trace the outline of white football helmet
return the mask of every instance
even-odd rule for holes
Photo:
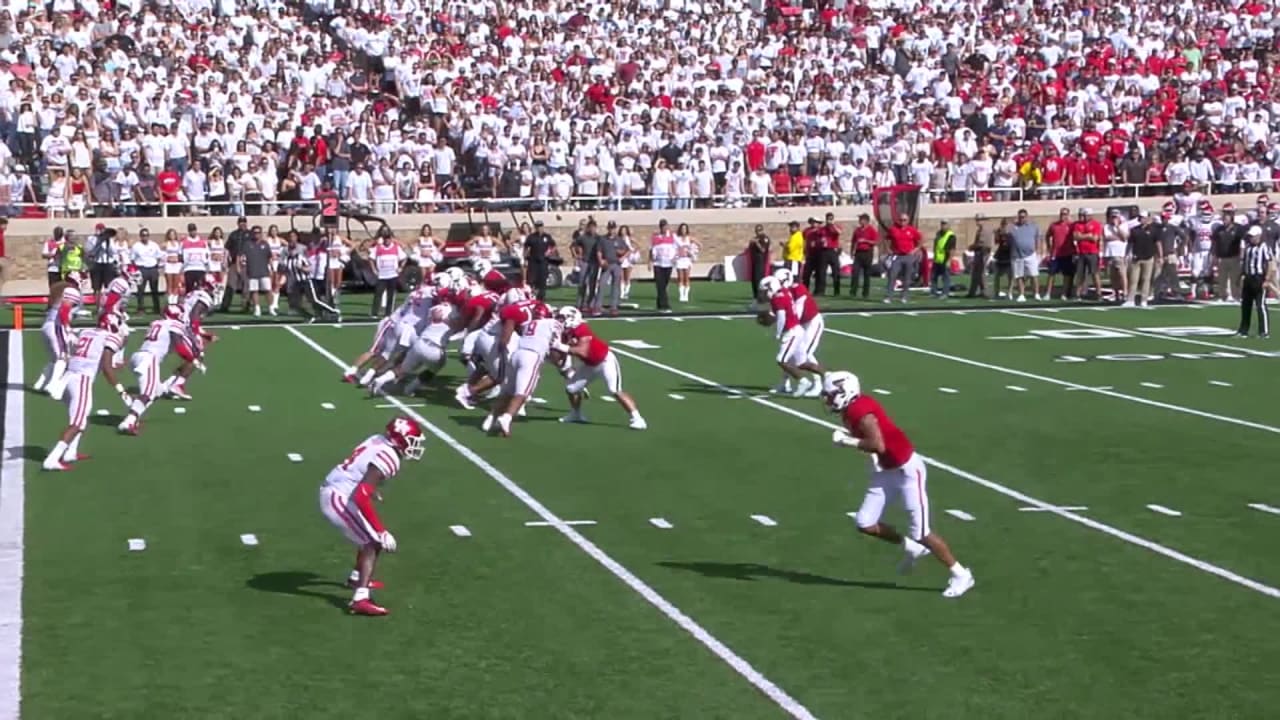
[[[460,268],[456,266],[448,268],[444,273],[450,278],[451,282],[460,282],[465,280],[467,276],[465,272]]]
[[[782,284],[777,277],[771,276],[763,279],[760,283],[760,290],[766,297],[771,298],[782,290]]]
[[[439,287],[446,287],[450,281],[449,275],[444,272],[432,274],[430,280],[430,284]]]
[[[826,373],[823,377],[823,383],[822,396],[827,407],[834,412],[842,411],[860,395],[860,383],[858,377],[849,371],[833,371]]]
[[[185,313],[182,307],[174,304],[170,304],[164,309],[164,318],[184,322],[185,322]]]
[[[779,281],[783,288],[790,288],[794,283],[794,276],[791,270],[787,268],[778,268],[772,275],[773,278]]]
[[[489,272],[493,270],[493,266],[492,262],[486,259],[477,259],[473,264],[473,269],[476,275],[480,278],[484,278]]]
[[[557,319],[568,329],[572,329],[582,324],[583,320],[582,314],[576,307],[570,306],[566,306],[559,309],[556,314]]]

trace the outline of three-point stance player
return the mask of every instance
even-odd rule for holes
[[[387,609],[373,602],[369,591],[383,587],[381,583],[373,579],[377,559],[382,552],[396,552],[397,546],[395,538],[383,525],[374,507],[381,486],[399,472],[401,456],[417,461],[423,457],[425,436],[419,424],[411,418],[400,416],[388,423],[384,432],[371,436],[355,448],[348,457],[330,471],[320,489],[319,500],[321,511],[357,548],[356,563],[346,584],[355,591],[348,610],[354,614],[376,616],[387,615]]]
[[[958,598],[975,585],[973,573],[957,561],[943,538],[932,531],[929,525],[926,466],[903,431],[898,428],[875,399],[860,393],[860,382],[852,372],[830,372],[824,377],[823,397],[828,409],[841,414],[845,428],[833,431],[832,440],[837,446],[852,447],[870,455],[871,480],[862,504],[856,515],[856,523],[860,532],[903,547],[905,555],[898,567],[900,573],[909,573],[918,559],[931,551],[950,572],[950,579],[943,595],[948,598]],[[880,520],[887,501],[899,499],[909,516],[909,527],[906,535]]]

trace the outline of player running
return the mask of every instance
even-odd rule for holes
[[[647,423],[640,414],[634,400],[622,387],[622,376],[619,361],[606,342],[595,335],[576,307],[565,306],[555,314],[564,327],[564,341],[553,348],[578,361],[567,378],[566,391],[572,411],[560,422],[573,423],[584,423],[588,422],[581,409],[584,391],[591,382],[598,378],[603,381],[608,391],[629,415],[629,427],[638,430],[647,429]]]
[[[944,539],[932,531],[929,523],[926,466],[903,431],[898,428],[875,399],[861,394],[859,380],[852,372],[838,371],[825,374],[822,394],[828,410],[841,414],[844,428],[833,431],[832,440],[837,446],[852,447],[870,455],[871,481],[855,519],[860,532],[903,547],[905,555],[898,567],[900,573],[907,575],[921,557],[932,552],[950,572],[950,579],[943,595],[948,598],[960,597],[976,584],[971,571],[956,560]],[[905,536],[881,519],[886,503],[894,499],[900,500],[908,515],[908,532]]]
[[[387,615],[389,610],[374,603],[369,591],[382,588],[382,583],[372,578],[381,552],[395,553],[397,549],[395,538],[383,525],[374,507],[374,499],[380,500],[380,487],[400,471],[400,457],[418,461],[423,457],[425,436],[419,424],[411,418],[399,416],[388,423],[384,432],[370,437],[356,447],[347,458],[330,471],[320,489],[319,500],[322,513],[358,548],[355,565],[346,584],[355,591],[348,607],[352,614],[378,616]]]
[[[141,348],[130,357],[130,367],[139,381],[139,391],[130,407],[130,412],[116,428],[122,433],[137,435],[141,428],[141,417],[159,395],[160,387],[160,365],[172,349],[183,361],[197,367],[203,367],[196,355],[182,318],[182,309],[172,304],[164,312],[164,317],[151,322]]]
[[[68,361],[65,379],[69,411],[69,423],[42,464],[43,469],[51,471],[71,470],[71,463],[87,458],[78,454],[79,444],[92,410],[92,394],[93,384],[100,370],[128,407],[133,401],[115,376],[112,357],[123,348],[123,338],[120,333],[119,320],[114,316],[104,316],[96,327],[84,331],[77,340]]]
[[[162,383],[159,392],[160,396],[170,395],[178,399],[187,401],[192,399],[186,388],[186,381],[197,368],[203,373],[206,369],[202,361],[207,344],[216,342],[217,336],[203,329],[203,320],[212,310],[214,306],[212,296],[212,285],[206,282],[186,295],[183,301],[181,317],[185,325],[192,356],[190,360],[185,359],[174,373]]]
[[[75,341],[75,333],[71,325],[74,317],[83,304],[83,296],[80,289],[81,277],[79,272],[73,271],[68,274],[65,282],[50,287],[49,306],[41,330],[50,358],[35,382],[33,389],[38,392],[46,388],[53,399],[60,400],[64,386],[62,379],[67,366],[67,360]]]

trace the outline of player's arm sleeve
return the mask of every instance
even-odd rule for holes
[[[376,490],[375,484],[383,478],[381,471],[377,469],[376,465],[371,464],[362,482],[358,484],[352,494],[352,498],[358,510],[374,531],[380,534],[385,531],[385,527],[378,516],[373,500]]]
[[[780,339],[784,333],[786,321],[786,315],[785,311],[775,311],[775,339]]]

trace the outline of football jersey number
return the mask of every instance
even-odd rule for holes
[[[153,324],[149,327],[147,337],[146,336],[147,341],[153,342],[158,341],[165,331],[165,324],[157,322]]]
[[[356,460],[359,455],[366,449],[366,444],[361,442],[340,465],[343,470],[349,470]]]
[[[78,338],[74,352],[74,356],[82,358],[88,358],[90,349],[94,338],[91,336],[83,336]]]

